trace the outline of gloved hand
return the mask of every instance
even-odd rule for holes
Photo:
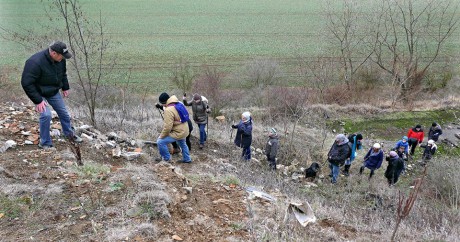
[[[210,108],[206,109],[206,113],[208,113],[208,114],[212,111],[209,109]]]
[[[41,103],[37,104],[35,110],[40,113],[41,113],[45,112],[46,106],[46,102],[43,100]]]
[[[233,124],[233,125],[230,126],[234,129],[237,129],[238,127],[238,126]]]
[[[155,107],[158,109],[162,109],[163,107],[161,104],[157,103],[156,102]]]

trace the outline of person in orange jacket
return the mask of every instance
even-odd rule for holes
[[[416,147],[420,144],[421,144],[424,138],[424,132],[421,125],[419,124],[418,124],[413,128],[411,128],[408,132],[407,136],[408,138],[408,142],[410,150],[410,155],[413,155]]]

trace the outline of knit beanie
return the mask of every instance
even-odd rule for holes
[[[159,102],[162,104],[166,104],[167,100],[171,97],[166,93],[164,92],[160,94],[159,98]]]
[[[251,114],[249,113],[251,112],[245,112],[243,113],[242,114],[242,115],[245,119],[246,120],[245,123],[248,122],[249,122]]]
[[[269,136],[276,136],[277,134],[277,132],[275,128],[270,128],[269,132]]]
[[[436,121],[435,123],[434,121],[432,124],[432,127],[436,127],[437,125]]]
[[[419,124],[418,124],[414,127],[416,128],[420,128],[423,127]]]
[[[389,157],[396,157],[399,155],[394,151],[390,151],[389,155],[391,156]]]
[[[358,140],[362,140],[363,139],[363,135],[359,133],[356,135],[356,139]]]
[[[201,100],[201,95],[200,95],[196,93],[195,93],[193,97],[193,100],[196,101]]]
[[[404,139],[406,142],[408,139],[408,137],[407,136],[403,136],[402,139],[404,143]]]

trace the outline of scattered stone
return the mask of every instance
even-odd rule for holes
[[[262,154],[263,154],[263,153],[262,149],[258,148],[256,150],[257,153]]]
[[[221,198],[221,199],[216,200],[212,201],[213,204],[217,204],[221,203],[223,204],[230,205],[231,203],[231,201],[230,200]]]
[[[26,145],[33,145],[34,143],[34,142],[29,140],[25,140],[24,143]]]
[[[115,148],[116,147],[116,143],[113,141],[107,141],[106,143],[105,141],[105,146],[109,148]]]
[[[119,139],[118,135],[114,132],[111,132],[108,134],[107,135],[108,140],[115,140],[115,141]]]
[[[318,187],[318,185],[314,183],[310,182],[307,182],[305,185],[306,188],[317,187]]]
[[[194,188],[191,187],[183,187],[183,189],[188,193],[186,194],[191,194],[192,193],[192,189]]]
[[[21,134],[25,136],[27,136],[31,135],[31,131],[21,131]]]
[[[173,235],[172,238],[174,240],[178,241],[182,241],[183,239],[177,235]]]
[[[112,149],[112,156],[117,158],[121,156],[121,151],[120,147],[116,147],[115,149]]]
[[[216,120],[221,123],[225,122],[225,116],[219,116],[215,117]]]
[[[41,173],[39,172],[35,172],[37,173],[32,174],[32,178],[35,179],[41,179],[42,177]]]
[[[53,129],[50,131],[50,135],[53,137],[60,137],[61,134],[59,130],[57,129]]]
[[[136,152],[125,152],[121,154],[125,159],[129,161],[134,160],[140,157],[142,153]]]
[[[87,139],[89,141],[93,141],[93,137],[90,136],[84,133],[83,134],[82,132],[81,137]]]
[[[183,202],[187,201],[188,197],[185,195],[184,194],[181,198],[181,202]]]
[[[16,147],[17,143],[15,141],[11,140],[7,140],[3,146],[1,147],[0,148],[0,153],[4,153],[7,149]]]

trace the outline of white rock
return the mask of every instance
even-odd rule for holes
[[[83,134],[82,132],[81,137],[87,139],[88,141],[92,141],[94,139],[92,137],[84,133]]]
[[[21,134],[25,136],[30,136],[31,134],[31,132],[29,131],[21,131]]]
[[[25,142],[23,142],[27,145],[33,145],[33,142],[29,140],[25,140]]]
[[[57,129],[53,129],[50,131],[50,135],[54,137],[60,137],[61,134],[59,130]]]

